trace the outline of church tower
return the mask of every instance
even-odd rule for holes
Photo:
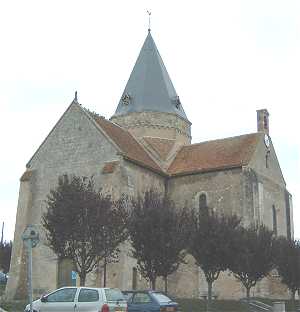
[[[153,137],[163,139],[174,140],[176,145],[186,145],[191,143],[191,124],[187,118],[183,108],[179,97],[176,92],[156,45],[149,30],[146,38],[139,55],[120,100],[114,115],[111,117],[111,121],[126,129],[140,141],[144,138]]]

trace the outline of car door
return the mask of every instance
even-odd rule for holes
[[[155,311],[156,309],[155,304],[148,293],[144,292],[138,292],[134,294],[131,299],[129,303],[128,301],[128,312],[146,312]]]
[[[102,297],[100,297],[98,289],[82,288],[79,291],[78,297],[76,302],[75,303],[75,312],[99,312],[102,305]]]
[[[46,297],[46,301],[41,303],[40,312],[74,312],[75,301],[75,297],[77,290],[77,288],[71,288],[67,287],[69,288],[63,288],[56,291],[50,294]]]

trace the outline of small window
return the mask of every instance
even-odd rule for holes
[[[207,208],[207,199],[205,194],[201,194],[199,197],[199,207],[200,209]]]
[[[131,96],[127,93],[126,93],[122,96],[122,100],[121,98],[123,104],[125,105],[129,105],[131,101]]]
[[[277,236],[277,214],[275,206],[276,205],[272,205],[273,221],[273,231],[275,236]]]
[[[200,195],[199,198],[199,212],[200,214],[204,212],[206,213],[208,212],[207,199],[206,193],[205,195],[204,193]]]
[[[92,302],[99,301],[99,294],[97,290],[89,289],[81,289],[79,294],[78,301],[79,302]]]
[[[268,120],[267,116],[264,116],[263,121],[264,119],[264,129],[266,129],[267,131],[268,127]]]
[[[50,302],[73,302],[77,289],[75,288],[66,288],[57,291],[47,296],[47,301]]]
[[[269,168],[269,162],[270,154],[269,150],[266,154],[265,158],[266,164],[266,168]]]
[[[150,303],[151,301],[151,300],[150,296],[146,293],[136,293],[134,297],[133,298],[133,303],[137,304],[141,304]]]
[[[176,109],[180,110],[181,102],[179,98],[179,96],[177,96],[172,99],[172,103],[175,105]]]
[[[137,289],[137,269],[138,268],[134,267],[132,269],[132,288],[133,290]]]

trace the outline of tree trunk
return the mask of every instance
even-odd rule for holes
[[[251,287],[246,287],[247,301],[248,304],[250,300],[250,291]]]
[[[167,276],[165,276],[164,279],[164,286],[165,292],[167,295],[168,291],[168,283]]]
[[[85,272],[81,272],[79,273],[80,281],[80,286],[85,286],[86,274]]]
[[[155,290],[156,284],[156,276],[154,279],[153,277],[150,281],[152,290]]]
[[[106,287],[106,277],[107,273],[106,275],[107,269],[107,262],[106,257],[104,257],[104,261],[103,272],[103,287]]]
[[[295,298],[295,296],[296,290],[291,290],[291,297],[292,311],[296,311]]]
[[[213,311],[211,310],[212,300],[212,283],[210,280],[208,283],[208,287],[207,302],[207,312]]]

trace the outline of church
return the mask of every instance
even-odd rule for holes
[[[6,290],[6,297],[12,299],[20,299],[26,297],[26,253],[21,236],[28,223],[39,227],[41,242],[33,251],[33,286],[34,296],[38,296],[63,285],[71,285],[70,266],[57,258],[48,247],[41,223],[41,217],[45,209],[45,199],[50,190],[56,187],[59,176],[66,173],[84,176],[94,176],[96,186],[116,198],[124,194],[137,196],[152,188],[166,194],[178,205],[186,204],[199,210],[203,204],[219,212],[234,213],[242,217],[245,227],[254,221],[266,224],[277,235],[293,238],[293,223],[292,198],[286,188],[286,184],[274,149],[269,131],[269,114],[266,108],[257,110],[257,132],[221,139],[191,144],[191,123],[185,113],[183,105],[175,89],[151,34],[149,30],[146,38],[114,114],[109,120],[89,110],[78,102],[77,95],[26,165],[26,170],[21,176],[15,231],[9,279]],[[207,285],[203,273],[195,264],[194,259],[190,256],[177,272],[170,276],[168,286],[170,294],[177,297],[199,298],[207,293]],[[128,252],[128,245],[123,245],[119,263],[110,264],[108,268],[108,286],[117,287],[123,290],[135,288],[139,289],[148,288],[148,284],[137,272],[135,259],[131,258]],[[237,299],[245,296],[245,292],[241,284],[228,272],[223,272],[214,284],[214,293],[218,298]],[[276,272],[272,273],[258,284],[250,295],[274,298],[283,298],[287,296],[287,292]],[[102,269],[100,265],[97,270],[88,277],[87,286],[102,287]]]

